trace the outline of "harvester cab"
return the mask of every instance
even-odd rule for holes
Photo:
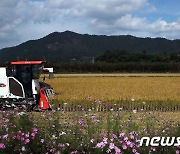
[[[30,106],[32,110],[35,106],[37,106],[42,110],[49,109],[51,108],[49,100],[49,97],[53,95],[53,90],[51,86],[46,83],[38,81],[42,72],[45,68],[44,67],[45,61],[14,61],[16,62],[12,62],[6,67],[0,67],[0,104],[3,105],[12,105],[17,106],[21,105],[28,106]],[[50,73],[52,77],[53,70],[52,68]]]

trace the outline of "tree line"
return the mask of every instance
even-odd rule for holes
[[[131,73],[134,72],[142,72],[149,73],[153,72],[162,73],[168,72],[175,73],[179,73],[180,71],[180,54],[178,53],[169,53],[165,52],[153,53],[149,53],[144,50],[145,51],[139,52],[129,52],[125,50],[120,50],[116,50],[106,51],[102,56],[96,57],[95,62],[94,64],[90,63],[82,62],[74,61],[76,62],[57,62],[55,63],[51,62],[47,65],[52,66],[53,66],[57,74],[58,73],[90,73],[88,72],[100,73],[127,72]]]
[[[128,62],[163,62],[167,63],[172,62],[180,62],[180,53],[169,53],[165,52],[153,53],[149,53],[144,50],[145,51],[139,52],[129,52],[125,50],[120,50],[116,49],[118,50],[114,50],[110,51],[110,50],[107,51],[102,55],[96,58],[96,61],[111,63]]]
[[[142,63],[134,62],[129,62],[113,63],[97,62],[93,64],[87,63],[48,63],[48,66],[51,67],[53,66],[55,71],[55,73],[116,73],[114,72],[119,73],[121,72],[128,73],[151,73],[155,72],[160,73],[168,73],[166,72],[173,73],[180,73],[180,63],[175,62],[171,63],[158,62],[152,63],[147,62],[149,63],[140,62]]]

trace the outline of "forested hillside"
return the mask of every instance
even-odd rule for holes
[[[180,53],[180,40],[169,40],[162,38],[140,38],[128,35],[110,36],[100,35],[96,35],[80,34],[69,31],[63,32],[55,32],[48,35],[40,39],[28,41],[16,46],[2,49],[0,51],[0,56],[1,62],[8,61],[17,60],[31,59],[35,60],[40,59],[57,62],[63,61],[67,62],[71,59],[76,59],[77,61],[83,57],[87,57],[90,56],[95,58],[100,56],[104,54],[108,50],[126,50],[130,52],[142,52],[144,51],[148,53],[166,52],[167,53]]]

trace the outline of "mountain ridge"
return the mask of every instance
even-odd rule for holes
[[[121,50],[125,50],[135,52],[140,52],[145,51],[151,53],[161,52],[174,53],[180,53],[180,40],[176,39],[177,40],[170,40],[163,38],[142,38],[134,36],[128,35],[113,35],[109,36],[105,35],[98,35],[80,34],[75,32],[69,31],[62,32],[54,32],[47,35],[39,39],[34,40],[30,40],[16,46],[12,47],[4,48],[0,50],[0,55],[1,61],[10,61],[19,59],[20,60],[28,59],[29,60],[37,60],[41,59],[49,61],[68,61],[73,58],[79,59],[79,58],[87,56],[91,56],[96,57],[102,55],[105,51],[117,49]]]

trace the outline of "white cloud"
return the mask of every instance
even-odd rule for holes
[[[180,35],[180,22],[178,19],[172,22],[168,22],[164,19],[157,19],[154,21],[149,21],[145,14],[148,14],[156,12],[158,8],[155,6],[150,4],[150,0],[108,0],[93,0],[89,1],[81,0],[4,0],[6,1],[0,0],[0,48],[17,44],[25,41],[31,39],[42,37],[54,31],[59,31],[70,30],[82,33],[101,34],[109,34],[107,35],[116,34],[128,34],[145,37],[160,37],[164,36],[168,38],[178,38]],[[138,16],[137,12],[141,12],[140,16]],[[142,16],[143,12],[145,16]]]
[[[151,37],[163,37],[171,39],[178,38],[179,38],[180,34],[180,23],[178,20],[173,22],[169,23],[161,19],[158,19],[154,22],[149,22],[146,18],[142,18],[134,17],[131,15],[125,15],[116,20],[114,23],[104,23],[103,21],[97,20],[95,19],[91,21],[92,26],[93,26],[96,31],[101,33],[106,32],[106,34],[110,33],[117,34],[129,34],[144,37],[150,36]]]

